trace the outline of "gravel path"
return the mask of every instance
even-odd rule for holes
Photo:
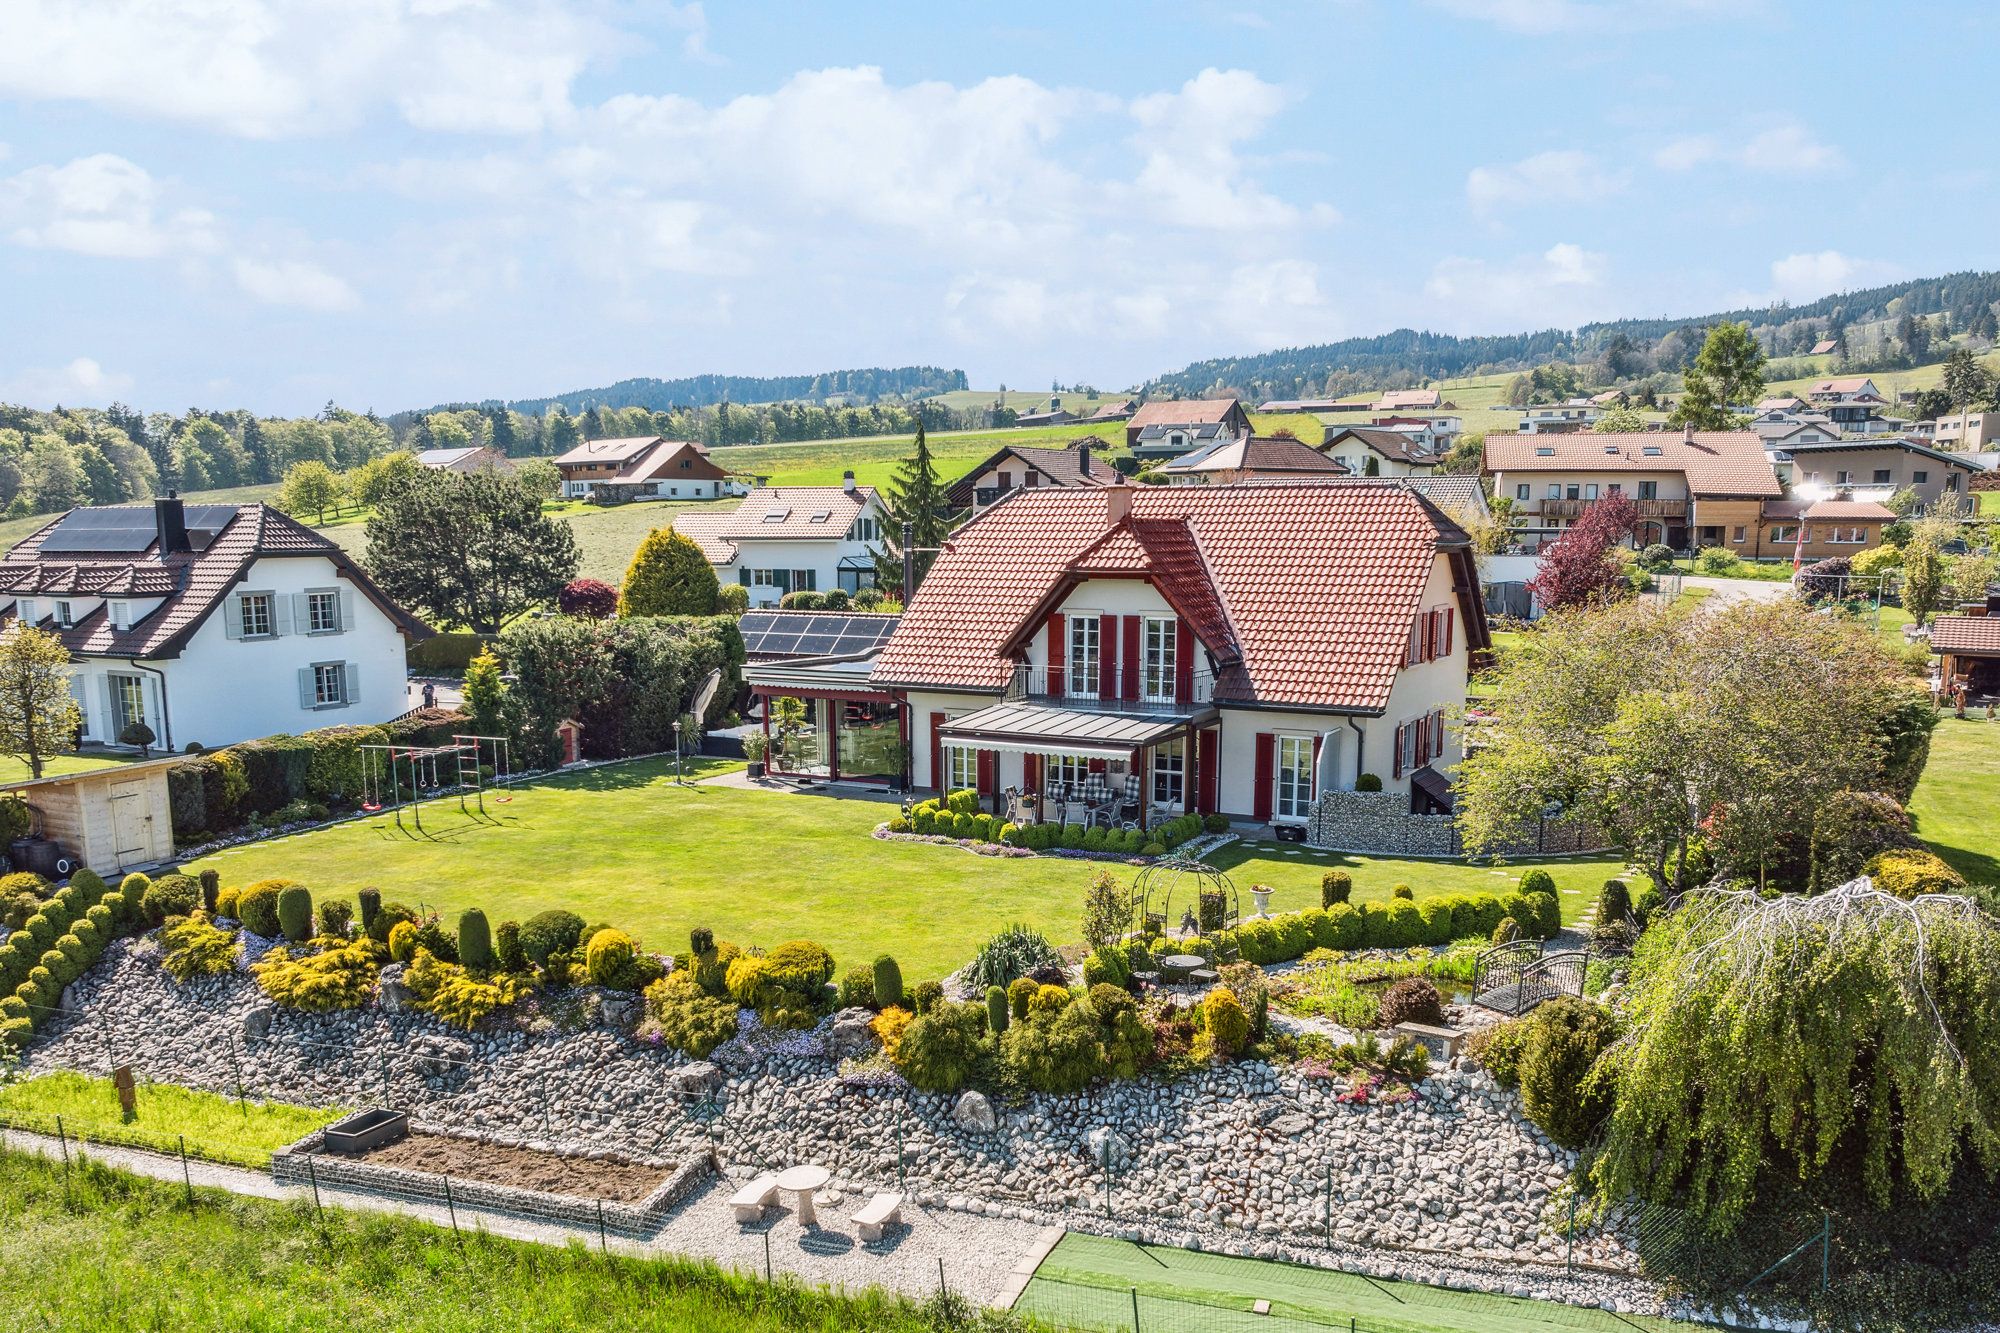
[[[791,1274],[811,1283],[854,1290],[876,1285],[920,1300],[936,1293],[941,1273],[951,1288],[980,1306],[1010,1295],[1010,1271],[1023,1259],[1043,1253],[1043,1227],[1032,1223],[933,1209],[906,1202],[902,1210],[905,1225],[876,1245],[861,1245],[848,1217],[867,1197],[834,1183],[817,1195],[820,1228],[810,1234],[797,1224],[790,1206],[772,1210],[762,1226],[740,1227],[727,1204],[739,1182],[720,1178],[693,1196],[645,1241],[611,1239],[610,1247],[638,1256],[681,1255],[761,1275],[765,1271],[767,1234],[771,1272]],[[563,1227],[460,1206],[459,1225],[514,1239],[560,1246],[576,1240],[599,1244],[595,1229]],[[194,1185],[270,1199],[300,1198],[310,1192],[278,1185],[262,1172],[190,1160],[186,1174]],[[69,1153],[174,1184],[183,1181],[183,1165],[177,1158],[117,1146],[70,1143]],[[344,1209],[401,1214],[442,1227],[452,1224],[448,1209],[322,1185],[322,1203]],[[0,1145],[54,1159],[63,1151],[54,1137],[0,1129]]]

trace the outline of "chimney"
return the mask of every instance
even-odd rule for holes
[[[1691,423],[1684,424],[1683,439],[1684,443],[1692,443],[1694,438],[1694,428]]]
[[[1132,502],[1132,487],[1124,485],[1111,485],[1100,488],[1106,499],[1107,528],[1115,528],[1129,516]]]
[[[850,470],[843,471],[842,484],[843,491],[850,493],[856,491],[856,481],[854,472]]]
[[[1080,473],[1085,476],[1090,476],[1092,472],[1090,445],[1088,441],[1078,441],[1077,446],[1078,465]]]
[[[191,549],[187,533],[183,501],[171,490],[168,495],[155,499],[156,532],[159,555],[164,556],[174,553],[186,552]]]

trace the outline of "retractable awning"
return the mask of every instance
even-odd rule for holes
[[[1123,759],[1135,749],[1170,739],[1186,730],[1192,716],[1175,714],[1119,714],[1091,712],[1018,702],[998,704],[948,721],[940,728],[939,737],[944,743],[1018,753],[1056,753],[1092,758]]]

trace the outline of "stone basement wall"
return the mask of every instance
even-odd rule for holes
[[[590,1227],[602,1222],[605,1231],[627,1237],[646,1237],[657,1231],[669,1213],[717,1171],[712,1152],[682,1164],[637,1206],[456,1178],[447,1190],[443,1175],[370,1163],[362,1159],[324,1152],[324,1131],[318,1130],[271,1156],[271,1176],[276,1183],[303,1187],[314,1183],[440,1205],[451,1204],[569,1226]],[[535,1147],[532,1141],[465,1133],[445,1126],[411,1120],[412,1131],[514,1147]]]
[[[1336,791],[1323,793],[1307,824],[1306,843],[1324,849],[1383,855],[1430,857],[1456,857],[1464,854],[1453,815],[1410,815],[1407,795],[1387,792]],[[1535,834],[1492,850],[1492,854],[1513,856],[1562,854],[1603,851],[1610,843],[1600,830],[1579,820],[1551,819]]]

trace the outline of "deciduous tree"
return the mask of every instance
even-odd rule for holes
[[[1558,609],[1600,604],[1630,596],[1632,588],[1611,550],[1629,535],[1636,520],[1636,507],[1622,492],[1594,501],[1542,556],[1539,571],[1527,586],[1545,609]]]
[[[535,607],[552,605],[565,584],[575,575],[580,557],[574,533],[565,521],[542,514],[540,498],[515,475],[491,468],[465,474],[425,469],[391,491],[367,525],[366,568],[393,598],[447,624],[493,634],[507,621]]]
[[[286,473],[279,497],[280,508],[295,516],[302,517],[308,513],[314,514],[315,521],[323,521],[326,510],[338,504],[342,491],[340,480],[327,465],[316,460],[307,460],[293,464]]]
[[[1692,365],[1684,373],[1684,392],[1670,420],[1675,425],[1688,425],[1700,430],[1729,430],[1742,424],[1742,418],[1730,409],[1734,404],[1755,402],[1764,387],[1765,352],[1746,324],[1722,323],[1711,327]]]
[[[638,546],[623,580],[618,609],[623,616],[714,615],[719,584],[713,567],[692,539],[669,528],[655,529]]]
[[[70,655],[58,636],[27,625],[18,625],[0,637],[0,750],[26,765],[32,777],[41,778],[47,757],[72,749],[84,719],[69,683]]]

